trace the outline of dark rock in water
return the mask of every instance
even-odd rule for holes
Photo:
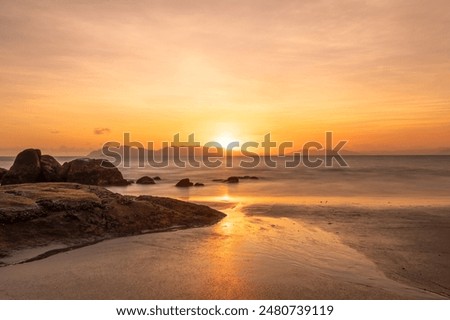
[[[7,172],[9,170],[2,168],[0,168],[0,181],[1,181],[3,177]]]
[[[233,176],[229,177],[226,181],[225,179],[225,182],[230,183],[238,183],[239,181],[239,177]]]
[[[188,178],[184,178],[186,179],[181,179],[176,185],[176,187],[189,187],[193,186],[193,183],[189,181],[191,180]]]
[[[124,179],[121,173],[112,163],[107,160],[99,159],[91,159],[85,158],[83,159],[76,159],[72,161],[64,163],[59,173],[63,181],[90,185],[105,186],[111,185],[112,186],[120,186],[129,185],[128,181]]]
[[[49,155],[42,155],[40,160],[41,168],[41,175],[40,180],[44,182],[61,182],[62,180],[60,176],[59,177],[59,173],[61,170],[61,164],[53,157]]]
[[[41,151],[37,149],[26,149],[18,154],[15,160],[13,165],[7,173],[5,173],[2,179],[1,184],[6,185],[26,183],[32,183],[37,182],[40,176],[41,172],[41,166],[40,161],[41,155]]]
[[[161,179],[159,176],[155,176],[154,178],[153,176],[153,180],[158,181],[162,180]]]
[[[240,176],[238,177],[239,179],[248,180],[246,179],[258,180],[259,178],[255,176],[251,176],[245,175],[247,176]]]
[[[201,187],[206,186],[202,183],[198,183],[198,182],[193,185],[196,187]]]
[[[212,181],[216,182],[233,183],[239,183],[239,180],[258,180],[259,178],[255,176],[251,176],[245,175],[247,176],[232,176],[227,179],[213,179]]]
[[[136,184],[155,184],[155,182],[153,178],[146,176],[139,178],[136,182]]]

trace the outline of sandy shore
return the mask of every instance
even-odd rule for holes
[[[336,206],[323,204],[314,206],[304,205],[297,206],[283,205],[256,205],[245,208],[246,213],[252,215],[265,215],[273,217],[286,217],[303,222],[334,234],[345,244],[363,254],[371,260],[391,279],[450,298],[450,207],[429,205],[419,206],[361,206]]]
[[[448,299],[449,253],[446,245],[449,241],[448,208],[395,208],[376,209],[347,207],[254,205],[246,207],[238,205],[232,208],[216,207],[225,211],[228,216],[217,224],[210,227],[136,236],[110,240],[29,263],[0,268],[0,298],[10,299],[255,299]]]

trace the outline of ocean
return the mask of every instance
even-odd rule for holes
[[[293,168],[283,168],[284,159],[274,157],[278,168],[268,168],[262,163],[255,168],[248,169],[238,167],[239,158],[234,160],[232,169],[224,166],[217,168],[190,168],[192,167],[180,168],[173,166],[162,168],[146,167],[140,169],[136,163],[131,163],[130,168],[119,167],[125,178],[135,180],[146,175],[151,177],[158,176],[162,179],[155,185],[142,185],[134,184],[124,187],[108,187],[112,191],[129,195],[149,195],[173,197],[193,201],[255,202],[312,203],[330,203],[364,204],[373,203],[386,204],[391,203],[432,204],[449,203],[450,177],[450,156],[344,156],[349,167],[340,167],[335,164],[332,168],[323,167],[311,168],[300,166]],[[246,176],[257,176],[258,180],[242,180],[237,185],[212,181],[216,179],[225,179],[231,176]],[[181,178],[189,178],[194,182],[204,183],[205,187],[178,188],[174,186]],[[0,167],[8,168],[13,164],[14,157],[0,157]],[[63,157],[57,159],[62,163],[74,158]]]

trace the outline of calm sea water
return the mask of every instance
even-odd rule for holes
[[[294,168],[283,168],[281,158],[277,168],[268,168],[262,164],[253,169],[220,167],[215,169],[207,168],[184,168],[170,167],[166,168],[138,167],[132,164],[130,168],[119,168],[126,179],[137,179],[143,176],[160,176],[162,180],[155,185],[132,185],[125,187],[110,187],[113,191],[124,194],[137,195],[144,194],[174,197],[187,200],[222,201],[278,202],[279,201],[295,203],[301,202],[318,203],[327,201],[342,202],[364,202],[371,201],[386,202],[399,201],[407,203],[423,202],[436,204],[450,202],[450,156],[345,156],[349,168],[332,167],[307,168],[303,166]],[[243,180],[238,184],[229,184],[211,181],[215,179],[225,179],[230,176],[243,176],[246,175],[257,176],[260,180]],[[189,178],[194,182],[204,183],[206,187],[177,188],[173,185],[183,178]],[[8,168],[12,165],[14,158],[0,157],[0,167]],[[72,158],[58,158],[60,162],[68,161]]]

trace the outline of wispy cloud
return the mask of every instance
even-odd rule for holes
[[[99,135],[110,133],[112,131],[108,128],[95,128],[94,130],[94,134]]]

